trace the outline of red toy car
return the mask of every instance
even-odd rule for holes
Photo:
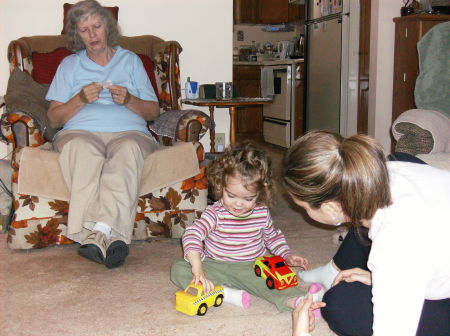
[[[296,273],[288,266],[283,258],[279,256],[264,256],[256,259],[254,263],[254,269],[256,276],[261,277],[261,276],[266,279],[266,284],[269,289],[273,289],[282,290],[291,287],[297,286],[298,282]]]

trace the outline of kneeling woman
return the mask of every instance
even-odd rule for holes
[[[346,222],[354,228],[348,234],[333,260],[326,266],[300,275],[306,282],[319,282],[332,287],[324,296],[326,307],[322,309],[322,314],[332,330],[339,335],[448,335],[449,330],[450,292],[450,251],[448,240],[450,233],[450,171],[437,169],[426,165],[404,162],[386,162],[381,146],[368,136],[358,135],[347,138],[325,131],[314,131],[298,139],[286,154],[283,173],[284,183],[294,202],[306,210],[311,218],[324,224],[337,225]],[[363,240],[364,230],[370,240]]]

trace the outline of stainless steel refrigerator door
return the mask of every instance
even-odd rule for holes
[[[307,71],[306,118],[306,130],[319,129],[327,129],[339,132],[340,120],[341,71],[341,28],[340,17],[332,20],[315,23],[307,26],[309,42],[307,61]]]

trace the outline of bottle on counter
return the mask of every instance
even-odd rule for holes
[[[187,81],[185,85],[185,94],[187,99],[195,99],[199,98],[199,89],[198,82],[194,81],[190,81],[190,77],[187,77]]]

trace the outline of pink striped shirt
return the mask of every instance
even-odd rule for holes
[[[203,260],[206,256],[218,260],[238,262],[252,261],[261,256],[266,255],[266,247],[273,254],[285,258],[292,254],[288,245],[282,232],[274,227],[268,207],[265,206],[255,207],[251,213],[245,217],[238,217],[234,216],[223,207],[222,203],[219,201],[207,207],[200,218],[187,228],[183,236],[182,241],[184,252],[184,256],[186,260],[187,253],[191,251],[197,251]]]

